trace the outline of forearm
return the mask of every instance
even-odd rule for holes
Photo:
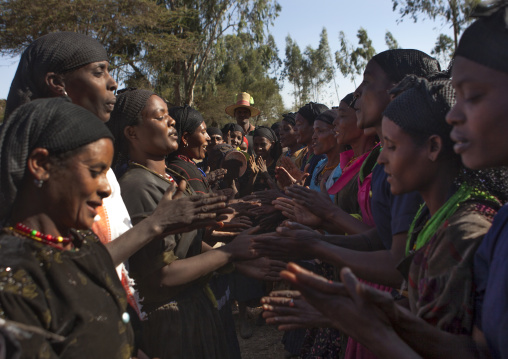
[[[395,333],[391,330],[387,329],[373,334],[373,340],[361,343],[364,344],[379,358],[384,359],[416,359],[422,357],[416,352]]]
[[[471,336],[461,335],[456,335],[445,332],[429,324],[420,318],[417,317],[408,310],[404,308],[399,308],[398,315],[394,328],[400,337],[417,352],[422,356],[438,359],[459,358],[467,359],[472,358],[480,358],[480,351]]]
[[[375,228],[370,228],[370,230],[359,234],[346,236],[342,235],[327,235],[322,237],[323,240],[327,242],[340,247],[354,250],[359,251],[373,251],[386,249],[381,241],[377,231]]]
[[[232,259],[231,254],[221,249],[212,249],[195,256],[175,261],[161,269],[161,285],[168,286],[172,286],[183,285],[206,275],[209,273],[214,271],[229,263]]]
[[[403,279],[401,274],[397,271],[396,267],[400,259],[393,256],[391,252],[387,250],[370,252],[357,251],[339,247],[329,243],[321,241],[315,250],[317,258],[334,265],[338,268],[349,267],[358,277],[368,281],[397,288],[401,285]]]
[[[337,206],[333,206],[323,222],[323,228],[330,233],[336,233],[357,234],[365,232],[370,230],[373,228],[359,220],[355,218]]]
[[[162,229],[159,225],[154,224],[150,217],[143,220],[114,240],[105,244],[105,245],[113,260],[114,266],[117,266],[124,262],[132,255],[151,241],[156,237],[162,234]]]

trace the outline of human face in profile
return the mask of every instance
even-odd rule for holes
[[[460,155],[465,166],[472,169],[481,169],[508,165],[508,103],[506,99],[508,95],[508,73],[497,71],[457,55],[452,71],[452,84],[456,92],[456,103],[447,115],[447,122],[452,125],[451,139],[455,142],[454,149],[456,153]]]
[[[64,75],[65,90],[73,103],[83,107],[93,113],[104,122],[108,121],[117,99],[114,92],[117,88],[117,83],[112,77],[109,72],[109,63],[105,61],[91,63],[81,67]]]

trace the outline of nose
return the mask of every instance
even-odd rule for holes
[[[211,141],[211,139],[207,132],[205,132],[205,137],[207,141]]]
[[[97,194],[103,199],[110,196],[112,191],[111,192],[111,187],[107,178],[105,173],[103,176],[102,174],[99,184]]]
[[[458,101],[450,110],[446,116],[446,122],[451,125],[454,126],[458,125],[465,122],[465,117],[460,109],[460,105]]]
[[[108,71],[108,76],[109,76],[107,80],[107,89],[110,91],[114,91],[118,88],[118,84],[117,83]]]
[[[381,151],[379,157],[378,155],[377,163],[383,165],[385,165],[387,163],[386,158],[386,151]]]
[[[165,115],[167,116],[167,123],[168,127],[174,127],[176,123],[176,122],[169,114]]]

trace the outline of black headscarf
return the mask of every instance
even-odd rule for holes
[[[208,135],[211,137],[213,135],[218,135],[222,137],[223,135],[222,131],[219,128],[215,127],[208,127],[207,130]]]
[[[259,126],[254,130],[253,134],[253,138],[258,137],[262,137],[266,138],[270,141],[272,142],[276,142],[279,140],[278,139],[275,133],[271,128],[264,126]]]
[[[425,139],[434,134],[438,134],[451,149],[451,140],[449,136],[452,126],[447,123],[445,119],[446,115],[455,103],[455,92],[449,79],[443,79],[430,82],[426,79],[411,75],[403,79],[390,93],[396,95],[395,99],[390,102],[383,114],[405,131],[417,138]]]
[[[103,138],[113,138],[111,133],[101,120],[92,113],[80,106],[72,104],[69,99],[59,98],[48,98],[35,100],[16,109],[9,118],[5,121],[0,130],[0,204],[0,220],[4,220],[8,216],[26,172],[26,165],[28,157],[35,148],[46,148],[51,155],[59,155],[76,149]]]
[[[232,131],[235,132],[239,132],[243,135],[245,135],[244,131],[242,127],[236,123],[227,123],[222,129],[222,133],[227,134]]]
[[[508,71],[508,31],[508,0],[493,1],[489,7],[480,3],[471,16],[480,18],[468,27],[462,35],[454,56],[461,56],[480,64],[495,70],[507,73]]]
[[[345,102],[349,107],[354,108],[352,105],[353,105],[354,97],[354,93],[350,93],[344,97],[340,102]]]
[[[307,120],[311,125],[313,124],[316,117],[323,112],[330,109],[326,106],[327,105],[311,102],[310,102],[299,109],[297,113],[299,114]]]
[[[178,133],[178,144],[180,144],[183,134],[187,133],[191,134],[195,132],[198,127],[204,122],[202,115],[196,110],[187,105],[183,106],[180,106],[169,108],[169,114],[176,122],[175,126]]]
[[[317,116],[314,121],[318,121],[318,120],[326,123],[330,125],[332,125],[337,116],[337,111],[333,109],[331,110],[329,110],[325,111]]]
[[[282,115],[283,119],[283,121],[287,122],[289,124],[294,127],[296,124],[295,120],[296,118],[296,113],[291,113],[293,112],[285,114]]]
[[[92,62],[107,61],[108,57],[105,49],[98,41],[88,36],[72,32],[56,32],[41,37],[32,42],[26,49],[22,55],[8,95],[5,113],[5,119],[19,106],[32,100],[39,98],[47,97],[47,88],[45,82],[45,77],[48,72],[63,73],[77,69]]]
[[[128,142],[124,134],[124,129],[129,126],[139,125],[142,121],[141,113],[145,106],[148,100],[153,95],[157,95],[153,92],[148,90],[131,88],[129,88],[118,91],[117,101],[109,121],[106,124],[115,138],[115,154],[113,164],[113,169],[117,167],[120,157],[124,158],[126,162],[128,152]]]
[[[393,49],[391,50],[387,50],[376,55],[372,59],[381,67],[388,77],[393,83],[398,83],[407,75],[412,74],[421,77],[427,77],[430,75],[440,71],[440,66],[438,61],[425,53],[421,51],[412,49]]]

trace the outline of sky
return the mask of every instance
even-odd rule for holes
[[[309,45],[317,49],[320,34],[323,28],[327,28],[329,45],[334,59],[334,54],[339,48],[339,32],[343,31],[348,39],[353,45],[357,45],[356,32],[361,27],[365,28],[377,53],[387,49],[384,38],[386,31],[390,31],[393,35],[401,48],[413,48],[421,50],[429,54],[439,34],[444,33],[451,36],[451,28],[438,21],[424,20],[415,23],[410,19],[405,19],[400,23],[398,11],[392,12],[392,0],[278,0],[282,9],[273,26],[268,29],[274,37],[279,51],[279,57],[284,60],[285,40],[288,35],[297,43],[302,51]],[[327,104],[329,107],[337,105],[340,99],[355,89],[355,83],[345,78],[337,71],[336,78],[337,90],[333,82],[320,93],[320,98],[311,100]],[[7,98],[10,85],[14,76],[19,58],[0,57],[0,99]],[[285,107],[290,108],[293,102],[292,87],[289,83],[284,83],[281,92]],[[360,76],[356,80],[356,86],[362,81]]]

